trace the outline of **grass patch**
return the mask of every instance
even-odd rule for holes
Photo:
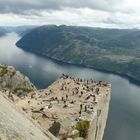
[[[16,88],[13,90],[16,95],[20,97],[27,95],[26,94],[31,92],[32,90],[33,92],[33,89],[21,88]]]

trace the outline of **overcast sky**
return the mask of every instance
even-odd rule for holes
[[[88,26],[115,28],[140,28],[140,0],[0,0],[0,25],[5,25],[9,26],[14,25],[34,25],[55,24],[59,25],[62,24],[71,25]]]

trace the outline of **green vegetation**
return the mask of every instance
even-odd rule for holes
[[[15,68],[11,66],[5,65],[0,65],[0,90],[3,89],[8,89],[18,96],[20,97],[26,95],[30,92],[34,90],[35,88],[35,86],[27,79],[29,78],[27,78],[19,72],[17,72]]]
[[[32,89],[31,89],[19,87],[20,88],[17,88],[13,89],[13,92],[19,97],[26,95],[28,95],[26,94],[30,92],[34,90]]]
[[[140,81],[140,30],[132,29],[118,30],[120,29],[107,29],[93,28],[85,27],[63,26],[43,26],[33,30],[29,33],[25,35],[22,39],[17,42],[17,46],[31,52],[51,57],[61,61],[64,61],[69,63],[80,64],[94,68],[113,72],[122,73],[130,76]]]
[[[10,76],[11,79],[16,73],[16,71],[15,70],[11,71],[7,69],[9,67],[5,65],[0,65],[0,77],[6,76],[4,75]]]
[[[79,136],[85,138],[87,138],[88,134],[89,126],[90,126],[90,122],[85,120],[82,120],[77,123],[75,128],[79,131]]]
[[[10,77],[12,78],[16,73],[16,71],[14,71],[10,73]]]
[[[0,64],[0,77],[2,77],[6,74],[8,73],[7,66],[1,66]]]

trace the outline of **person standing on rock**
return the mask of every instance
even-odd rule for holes
[[[64,97],[62,97],[62,101],[64,101]]]
[[[59,104],[59,99],[57,99],[57,103]]]
[[[80,111],[82,111],[82,109],[83,105],[81,103],[80,105]]]
[[[66,100],[68,100],[68,95],[66,93]]]
[[[79,117],[81,117],[82,111],[80,109],[79,113]]]
[[[83,94],[83,91],[81,91],[81,98]]]
[[[87,112],[87,106],[85,104],[85,112]]]

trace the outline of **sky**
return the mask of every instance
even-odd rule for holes
[[[98,27],[107,28],[140,28],[140,0],[0,0],[0,26],[5,26],[33,25],[37,25],[54,24],[59,25],[63,24],[67,25],[86,26]]]

